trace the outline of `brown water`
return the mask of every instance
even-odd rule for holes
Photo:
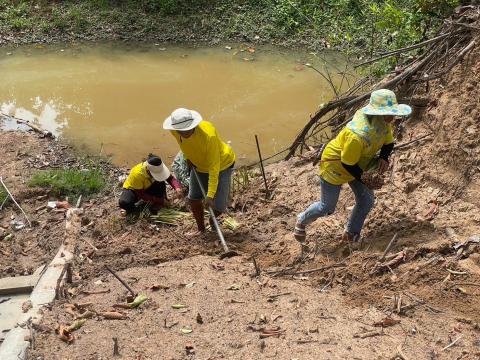
[[[254,53],[238,44],[227,50],[224,46],[212,48],[196,48],[156,45],[123,46],[114,44],[92,46],[78,45],[63,48],[35,46],[13,50],[0,49],[0,105],[3,112],[11,112],[17,117],[32,121],[92,153],[112,154],[115,164],[131,166],[151,152],[166,158],[175,156],[178,149],[173,137],[161,128],[163,121],[177,106],[195,109],[215,125],[224,141],[230,140],[241,164],[254,162],[257,158],[254,134],[259,136],[264,158],[286,147],[317,108],[332,97],[332,90],[326,81],[312,69],[301,65],[308,62],[318,69],[324,69],[326,60],[338,68],[330,68],[335,84],[340,85],[342,76],[334,74],[345,67],[342,57],[334,53],[324,54],[305,53],[267,48],[256,48]]]

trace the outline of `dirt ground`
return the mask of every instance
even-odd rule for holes
[[[422,115],[416,114],[398,125],[396,136],[400,145],[424,137],[395,151],[386,185],[376,193],[378,202],[366,222],[363,242],[358,250],[339,241],[354,200],[351,191],[344,188],[335,214],[317,221],[308,228],[308,248],[302,253],[291,233],[297,213],[319,198],[318,171],[308,160],[308,155],[270,165],[266,169],[269,187],[274,191],[273,199],[266,200],[262,180],[257,170],[250,171],[250,185],[234,194],[230,214],[242,224],[238,230],[226,232],[226,241],[242,256],[222,261],[217,258],[221,251],[212,232],[205,238],[187,239],[184,235],[194,224],[188,217],[177,227],[157,225],[146,218],[131,222],[120,217],[116,205],[120,189],[115,180],[123,170],[108,168],[113,185],[106,193],[84,202],[85,213],[74,266],[74,282],[67,292],[67,298],[46,309],[43,323],[37,324],[30,359],[113,359],[113,336],[118,338],[121,359],[241,359],[268,358],[291,359],[343,358],[356,359],[476,359],[480,357],[480,256],[478,252],[480,184],[479,167],[478,83],[480,76],[480,54],[475,50],[468,60],[456,67],[446,79],[430,84],[429,106]],[[69,147],[54,141],[26,133],[4,132],[0,134],[2,177],[35,223],[32,229],[11,230],[11,219],[22,220],[21,214],[11,205],[0,212],[2,234],[14,233],[13,239],[0,241],[0,276],[31,273],[35,267],[49,260],[61,242],[64,230],[63,213],[38,208],[46,203],[48,195],[43,190],[31,189],[24,184],[35,167],[63,166],[72,155],[72,166],[82,166]],[[117,271],[136,289],[146,293],[150,299],[137,309],[126,311],[128,318],[124,320],[107,320],[97,314],[125,301],[125,290],[104,268],[105,263]],[[54,330],[57,324],[69,325],[84,311],[73,310],[70,304],[86,302],[94,315],[75,334],[75,340],[70,346],[61,341]],[[398,239],[383,263],[377,262],[395,233]],[[261,339],[267,331],[279,327],[278,333]],[[257,261],[261,275],[256,277],[252,257]],[[86,295],[102,289],[109,293]],[[172,309],[175,304],[188,305],[181,309]],[[161,285],[158,291],[148,290],[153,285]],[[203,324],[196,322],[199,313]]]

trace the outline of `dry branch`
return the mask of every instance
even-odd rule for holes
[[[434,37],[423,42],[384,53],[378,57],[357,66],[369,64],[386,57],[396,55],[403,60],[406,65],[395,73],[394,77],[388,77],[382,82],[371,85],[372,79],[367,77],[360,80],[344,93],[320,107],[296,137],[291,145],[285,158],[287,160],[296,154],[299,149],[301,153],[306,144],[316,147],[327,142],[351,119],[357,109],[364,105],[373,90],[384,88],[394,90],[401,98],[412,98],[419,93],[419,84],[433,80],[448,74],[477,44],[474,38],[476,30],[480,29],[480,6],[475,6],[452,16],[452,19],[445,23]],[[423,48],[423,53],[413,59],[407,58],[408,51]],[[468,14],[470,23],[465,24],[462,20]]]

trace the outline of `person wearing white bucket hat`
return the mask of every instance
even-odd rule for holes
[[[119,205],[127,214],[136,211],[136,204],[139,200],[143,200],[152,205],[152,211],[165,206],[167,201],[166,182],[168,182],[176,192],[177,196],[180,197],[182,193],[182,188],[180,184],[165,165],[160,158],[154,155],[149,155],[147,160],[138,164],[133,167],[123,185],[123,190],[119,199]]]
[[[236,157],[232,148],[222,141],[215,128],[210,122],[203,120],[202,116],[196,111],[183,108],[178,108],[164,121],[163,128],[170,131],[179,145],[188,163],[195,168],[204,189],[208,189],[205,200],[193,172],[190,173],[188,197],[192,213],[196,221],[198,230],[188,235],[194,236],[205,232],[203,199],[213,209],[216,215],[223,213],[228,205],[231,176]]]
[[[360,233],[367,215],[374,206],[374,190],[380,188],[383,184],[383,173],[388,169],[390,156],[394,146],[394,141],[392,125],[395,116],[408,116],[411,112],[410,106],[398,103],[393,91],[386,89],[381,89],[372,92],[368,105],[358,110],[351,121],[340,132],[335,138],[327,144],[322,154],[320,162],[320,176],[321,200],[312,204],[303,212],[298,215],[294,231],[295,238],[301,242],[305,241],[306,235],[306,227],[318,218],[332,214],[337,204],[342,184],[348,183],[354,193],[356,202],[342,237],[342,241],[361,241]]]

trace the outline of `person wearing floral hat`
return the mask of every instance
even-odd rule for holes
[[[348,183],[355,196],[356,203],[353,209],[341,240],[356,242],[360,240],[360,235],[365,219],[374,205],[374,190],[380,187],[383,182],[383,178],[376,176],[383,174],[388,168],[390,155],[393,150],[394,142],[392,126],[395,116],[408,116],[411,112],[410,106],[398,103],[393,91],[386,89],[381,89],[372,92],[368,105],[358,110],[351,121],[340,132],[336,137],[327,144],[322,154],[320,164],[320,179],[321,196],[320,201],[313,203],[303,212],[298,215],[294,231],[295,238],[301,242],[305,241],[306,235],[306,227],[318,218],[332,214],[336,208],[342,184]]]

